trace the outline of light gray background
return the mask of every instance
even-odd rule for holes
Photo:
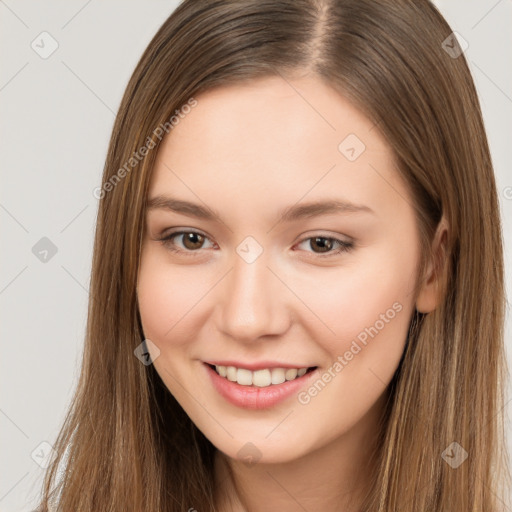
[[[42,2],[34,0],[0,0],[1,67],[0,78],[2,185],[0,192],[0,220],[2,228],[2,256],[0,271],[1,340],[2,344],[0,416],[1,448],[0,479],[0,511],[30,511],[35,507],[44,471],[37,462],[44,461],[50,444],[54,442],[77,381],[85,326],[93,234],[97,205],[92,190],[99,185],[115,113],[128,80],[142,52],[158,28],[177,5],[176,1],[68,0]],[[512,120],[512,59],[512,0],[489,1],[445,0],[436,2],[450,24],[469,44],[466,52],[481,100],[498,182],[506,248],[508,297],[512,289],[510,258],[512,243],[512,175],[510,171]],[[31,250],[45,236],[58,248],[56,254],[42,261]],[[31,47],[32,42],[40,53],[51,49],[51,38],[39,35],[46,30],[58,44],[58,49],[45,59]],[[512,348],[510,310],[506,325],[507,349]]]

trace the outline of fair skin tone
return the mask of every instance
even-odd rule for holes
[[[208,91],[197,97],[198,105],[177,124],[161,144],[148,192],[149,200],[159,195],[188,201],[219,213],[221,220],[200,218],[162,208],[148,209],[137,290],[144,335],[161,350],[154,362],[157,373],[196,425],[219,450],[215,464],[219,509],[223,511],[261,511],[332,510],[357,511],[364,495],[371,447],[379,431],[377,423],[387,398],[386,391],[402,355],[413,309],[429,313],[436,305],[434,278],[426,278],[417,297],[413,293],[420,253],[413,199],[396,171],[389,148],[373,124],[341,96],[317,78],[308,75],[290,80],[274,77]],[[353,341],[374,326],[374,334],[361,349],[308,403],[300,403],[297,393],[276,405],[262,410],[247,410],[230,403],[211,386],[203,361],[219,359],[250,361],[275,360],[318,367],[318,379],[353,346]],[[280,219],[281,209],[329,199],[343,200],[369,207],[369,211],[340,211],[294,219]],[[351,162],[337,146],[352,133],[367,147]],[[264,251],[250,264],[236,250],[249,235]],[[258,463],[246,464],[239,452],[249,442],[259,449]],[[203,237],[180,234],[164,244],[157,239],[174,231],[197,232]],[[235,486],[226,475],[226,463],[234,470]],[[343,252],[333,238],[354,245]],[[331,242],[332,248],[324,253],[321,249]]]

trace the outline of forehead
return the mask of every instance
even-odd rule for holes
[[[309,200],[338,191],[342,197],[359,203],[369,201],[375,204],[383,200],[383,189],[400,187],[391,151],[371,121],[341,95],[317,78],[307,77],[291,80],[280,77],[268,77],[246,84],[225,86],[205,92],[196,97],[197,105],[181,116],[180,121],[163,140],[159,150],[151,182],[149,196],[180,190],[184,198],[197,200],[201,196],[211,198],[213,193],[225,200],[246,202],[245,206],[265,209],[273,200],[278,206],[294,203],[307,195]],[[220,210],[222,206],[217,200],[215,209]],[[383,178],[390,184],[383,187]]]
[[[188,114],[183,116],[178,125],[173,128],[164,145],[172,147],[185,142],[190,143],[194,139],[203,145],[213,142],[222,148],[229,145],[230,153],[247,151],[269,145],[283,152],[287,150],[301,151],[297,143],[307,139],[312,146],[320,142],[338,152],[338,145],[346,135],[352,133],[364,141],[367,151],[387,151],[386,144],[370,121],[345,98],[318,78],[308,76],[294,80],[277,77],[261,78],[249,83],[226,86],[207,91],[196,98],[198,105]]]

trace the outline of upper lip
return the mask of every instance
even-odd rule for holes
[[[300,364],[295,364],[285,363],[274,361],[247,362],[243,362],[230,360],[217,360],[213,361],[212,360],[204,362],[207,364],[217,366],[232,366],[238,368],[249,369],[247,370],[255,371],[263,369],[284,368],[298,368],[296,369],[313,367],[316,365]]]

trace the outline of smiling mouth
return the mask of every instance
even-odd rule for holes
[[[300,378],[316,369],[316,366],[299,368],[280,368],[264,369],[253,371],[243,368],[239,368],[232,366],[223,366],[204,363],[214,370],[219,376],[243,386],[248,386],[264,388],[281,384],[288,381],[292,381]]]

